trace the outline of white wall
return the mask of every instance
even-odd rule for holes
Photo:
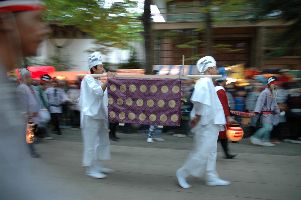
[[[87,61],[89,53],[88,50],[92,50],[97,47],[94,43],[94,39],[49,39],[42,44],[39,50],[38,57],[34,58],[43,62],[55,55],[55,51],[59,50],[54,46],[57,45],[66,46],[60,50],[60,54],[63,58],[64,55],[72,64],[71,69],[74,70],[87,70],[88,63]],[[117,64],[126,62],[129,58],[130,54],[130,50],[124,50],[113,48],[111,50],[107,55],[103,55],[103,61]],[[144,55],[143,52],[143,45],[139,43],[130,43],[135,48],[137,52],[138,60],[143,60]]]

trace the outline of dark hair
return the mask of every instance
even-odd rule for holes
[[[90,68],[90,72],[91,74],[94,74],[94,70],[96,70],[97,69],[97,65],[92,67],[92,68]],[[94,70],[93,69],[94,69]]]

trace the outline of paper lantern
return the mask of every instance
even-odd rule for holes
[[[31,122],[30,121],[27,125],[26,134],[26,143],[28,144],[32,144],[34,141],[34,128],[35,124]]]
[[[234,142],[240,141],[243,137],[244,133],[242,128],[240,127],[229,127],[226,132],[227,136],[230,141],[236,141]]]

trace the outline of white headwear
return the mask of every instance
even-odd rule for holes
[[[198,69],[200,73],[204,73],[209,67],[216,67],[216,63],[215,59],[211,56],[205,56],[198,60],[197,64],[196,64]]]
[[[273,77],[268,78],[267,84],[269,84],[274,81],[276,81],[276,78],[272,76]]]
[[[102,63],[102,58],[100,52],[95,52],[91,54],[90,54],[88,58],[89,69],[90,69],[95,66],[103,64]]]

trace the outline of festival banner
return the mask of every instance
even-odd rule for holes
[[[110,78],[108,81],[108,88],[109,118],[110,122],[156,125],[165,126],[180,126],[181,108],[181,81],[178,79],[138,79],[128,78],[130,79],[122,78]]]

